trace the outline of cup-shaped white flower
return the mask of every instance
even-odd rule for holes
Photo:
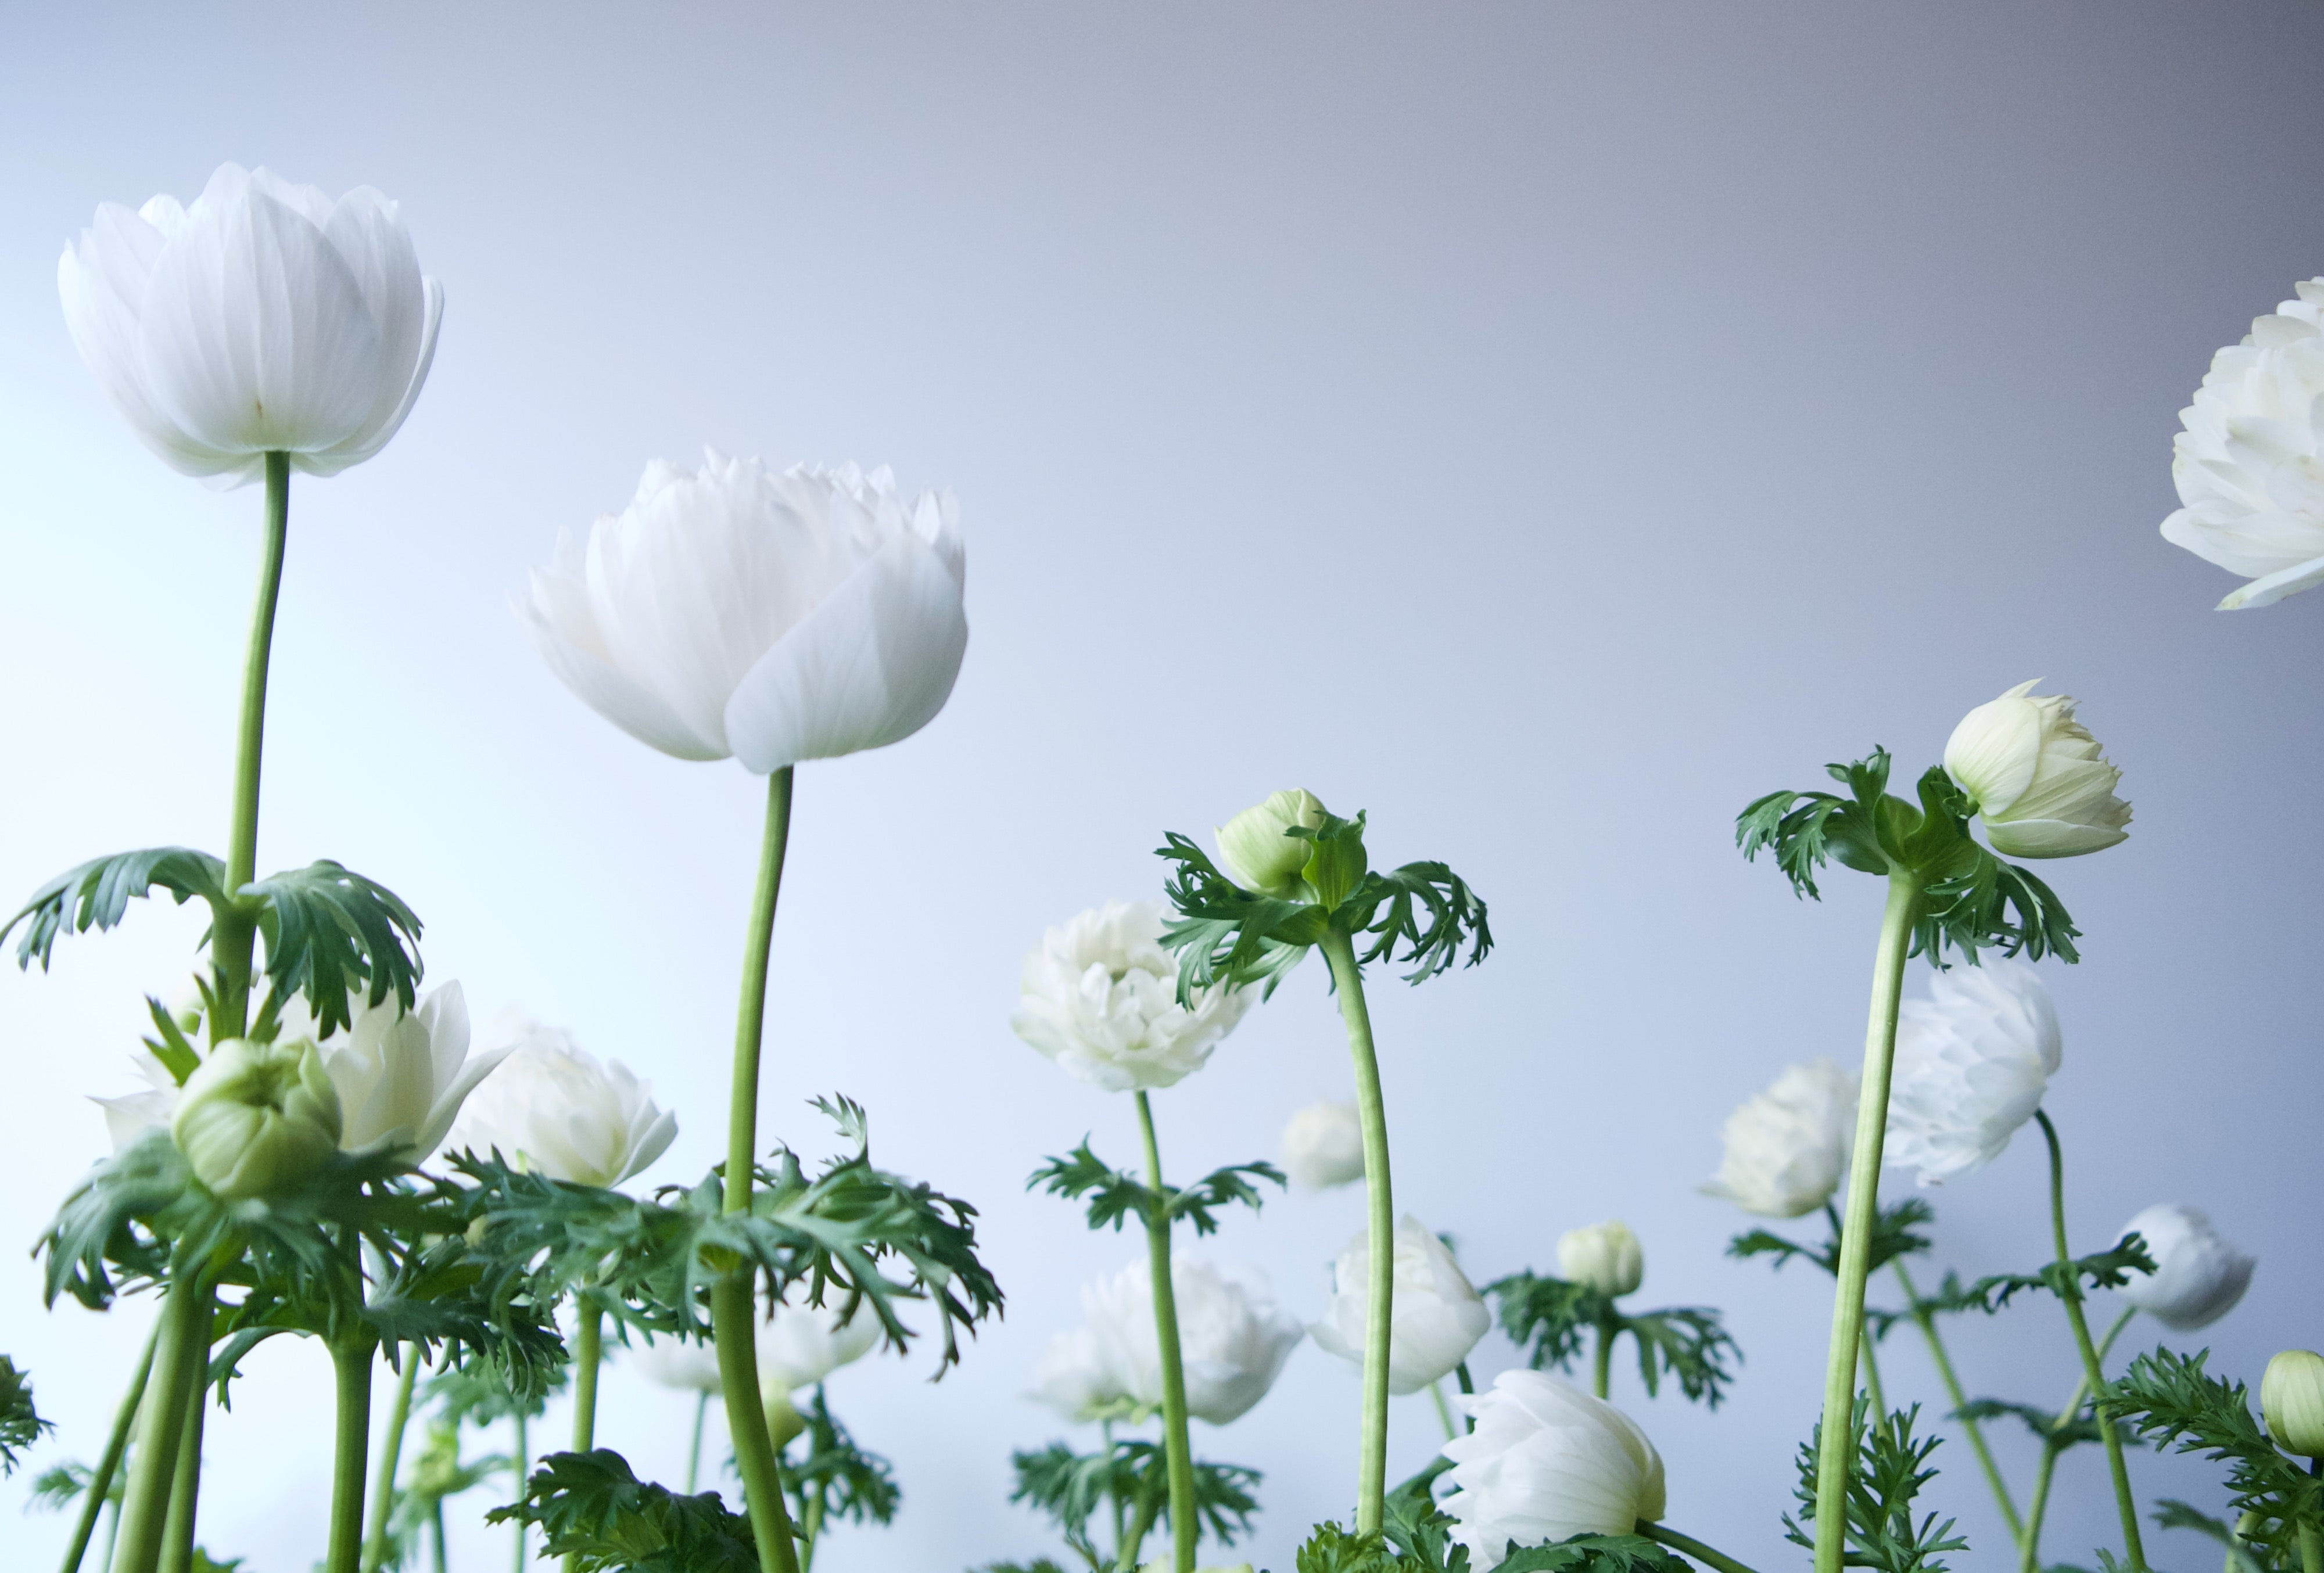
[[[2081,855],[2117,844],[2126,837],[2132,807],[2114,795],[2121,772],[2102,758],[2099,742],[2074,718],[2078,701],[2064,695],[2031,695],[2036,678],[1969,713],[1953,731],[1944,751],[1944,768],[1976,804],[1994,851],[2014,857],[2047,858]]]
[[[1632,1231],[1619,1219],[1603,1223],[1566,1231],[1558,1240],[1556,1248],[1561,1275],[1568,1281],[1587,1285],[1611,1298],[1633,1292],[1643,1283],[1643,1249]]]
[[[321,1037],[303,995],[295,997],[281,1014],[281,1036],[316,1039],[341,1103],[343,1150],[393,1149],[412,1163],[423,1162],[441,1146],[466,1098],[514,1048],[512,1042],[470,1055],[470,1025],[463,991],[456,980],[430,991],[407,1014],[393,995],[374,1007],[359,993],[350,1000],[351,1025]]]
[[[1283,1167],[1293,1184],[1304,1190],[1318,1190],[1349,1184],[1364,1179],[1364,1158],[1359,1110],[1353,1103],[1326,1101],[1302,1108],[1292,1116],[1282,1136]]]
[[[561,532],[552,566],[534,572],[523,615],[550,669],[587,704],[637,739],[681,759],[735,759],[755,773],[887,745],[916,732],[942,709],[954,685],[969,636],[964,608],[964,557],[952,494],[927,491],[908,503],[887,470],[794,468],[782,472],[709,451],[698,474],[658,460],[647,466],[635,497],[621,514],[600,516],[584,539]]]
[[[1249,990],[1213,987],[1195,991],[1191,1009],[1176,1003],[1177,962],[1161,945],[1162,915],[1157,903],[1111,901],[1048,930],[1022,964],[1020,1002],[1010,1021],[1019,1038],[1079,1079],[1111,1091],[1170,1087],[1203,1065],[1221,1039],[1239,1022],[1250,1001]]]
[[[268,451],[287,452],[292,467],[326,476],[375,455],[401,427],[428,375],[444,299],[440,284],[422,275],[395,203],[366,187],[334,201],[320,190],[229,163],[219,168],[190,207],[159,195],[136,210],[108,203],[59,261],[59,284],[70,336],[111,401],[148,446],[180,472],[235,485],[259,477]]]
[[[1531,1369],[1501,1373],[1489,1392],[1452,1399],[1474,1419],[1474,1430],[1444,1444],[1443,1453],[1454,1463],[1446,1476],[1455,1488],[1441,1504],[1460,1523],[1452,1538],[1469,1548],[1473,1566],[1481,1569],[1499,1565],[1513,1549],[1559,1542],[1582,1533],[1631,1534],[1639,1522],[1658,1520],[1666,1509],[1664,1463],[1643,1430],[1620,1411],[1564,1381]]]
[[[1303,1333],[1299,1321],[1277,1306],[1265,1274],[1257,1268],[1178,1257],[1171,1272],[1189,1414],[1220,1426],[1238,1419],[1265,1397]],[[1128,1413],[1160,1412],[1163,1403],[1163,1381],[1149,1266],[1140,1262],[1084,1289],[1084,1326],[1053,1338],[1037,1369],[1035,1396],[1070,1419],[1085,1420]]]
[[[2256,320],[2240,344],[2218,350],[2190,407],[2180,413],[2184,429],[2175,439],[2172,474],[2183,506],[2162,523],[2164,538],[2249,581],[2219,603],[2220,611],[2264,606],[2324,582],[2324,277],[2296,284],[2296,298]]]
[[[264,1044],[235,1038],[218,1044],[188,1079],[171,1118],[171,1136],[203,1184],[221,1198],[236,1200],[288,1193],[320,1170],[337,1152],[342,1122],[337,1097],[315,1044],[310,1040],[285,1038]]]
[[[2049,1079],[2061,1067],[2062,1045],[2055,1007],[2036,970],[2020,961],[1992,961],[1981,966],[1958,966],[1932,979],[1929,998],[1905,1000],[1901,1007],[1884,1153],[1889,1164],[1917,1170],[1922,1185],[1936,1184],[1976,1170],[1999,1155],[2017,1129],[2038,1109]]]
[[[1719,1173],[1700,1188],[1704,1193],[1723,1197],[1749,1212],[1771,1218],[1799,1217],[1826,1204],[1840,1188],[1852,1149],[1860,1079],[1826,1058],[1787,1067],[1768,1089],[1747,1100],[1729,1117],[1722,1132],[1723,1152]]]
[[[2116,1238],[2134,1231],[2143,1237],[2158,1270],[2151,1275],[2134,1274],[2119,1292],[2123,1299],[2177,1331],[2192,1331],[2218,1320],[2236,1305],[2245,1294],[2256,1265],[2255,1258],[2221,1237],[2204,1210],[2182,1204],[2158,1204],[2144,1210],[2117,1231]]]
[[[708,1394],[720,1394],[723,1385],[713,1346],[666,1335],[649,1343],[641,1342],[632,1349],[629,1359],[649,1381],[669,1389]]]
[[[1221,868],[1235,883],[1255,894],[1297,901],[1313,899],[1302,874],[1314,851],[1313,842],[1286,833],[1294,827],[1317,831],[1323,827],[1327,811],[1312,792],[1297,789],[1276,792],[1260,804],[1240,813],[1214,832]]]
[[[880,1320],[868,1301],[859,1301],[849,1315],[844,1297],[835,1293],[822,1308],[786,1302],[774,1305],[770,1318],[761,1322],[756,1341],[761,1389],[778,1389],[787,1393],[820,1383],[833,1372],[858,1359],[878,1345],[883,1333]]]
[[[1491,1315],[1442,1241],[1408,1213],[1399,1219],[1395,1232],[1388,1380],[1389,1392],[1399,1394],[1416,1393],[1450,1373],[1462,1362],[1491,1326]],[[1368,1232],[1358,1233],[1333,1265],[1331,1297],[1322,1320],[1307,1329],[1317,1345],[1329,1352],[1360,1365],[1366,1349],[1370,1255]]]
[[[650,1101],[649,1087],[617,1061],[600,1062],[574,1044],[569,1035],[511,1010],[493,1019],[484,1035],[488,1052],[508,1050],[492,1075],[469,1096],[446,1145],[483,1154],[495,1150],[512,1162],[561,1182],[604,1187],[616,1186],[652,1164],[676,1137],[677,1119]]]

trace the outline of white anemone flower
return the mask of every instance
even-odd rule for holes
[[[107,397],[142,440],[176,470],[231,486],[259,477],[268,451],[286,452],[294,469],[327,476],[374,455],[401,426],[429,373],[444,299],[440,283],[422,275],[395,202],[365,187],[334,201],[321,190],[226,163],[190,206],[158,195],[136,210],[107,203],[59,262],[59,284],[69,331]]]
[[[1491,1315],[1440,1238],[1407,1214],[1395,1229],[1388,1385],[1391,1394],[1405,1394],[1422,1390],[1458,1367],[1490,1328]],[[1370,1283],[1369,1232],[1358,1232],[1333,1265],[1332,1296],[1323,1319],[1308,1329],[1316,1345],[1360,1366],[1367,1342]]]
[[[1020,1002],[1010,1021],[1021,1039],[1080,1080],[1112,1091],[1167,1088],[1201,1067],[1249,1007],[1251,991],[1214,987],[1195,991],[1192,1009],[1176,1003],[1177,961],[1161,944],[1162,914],[1157,903],[1111,901],[1048,930],[1022,964]]]
[[[484,1035],[490,1044],[512,1051],[467,1102],[447,1143],[482,1154],[496,1150],[511,1162],[563,1182],[613,1187],[641,1172],[665,1151],[677,1134],[677,1118],[650,1101],[649,1086],[617,1061],[600,1062],[574,1044],[570,1035],[511,1010],[493,1019]]]
[[[1283,1166],[1292,1184],[1303,1190],[1322,1190],[1352,1183],[1365,1179],[1365,1161],[1359,1109],[1351,1103],[1325,1101],[1304,1108],[1294,1113],[1282,1136]]]
[[[551,670],[593,709],[643,742],[684,760],[735,759],[754,773],[891,744],[923,728],[947,702],[965,651],[964,562],[954,501],[947,491],[900,497],[890,470],[797,468],[777,473],[757,459],[733,459],[711,450],[698,474],[659,460],[647,465],[632,501],[618,515],[601,515],[584,538],[561,531],[551,567],[535,571],[521,614]]]
[[[1189,1414],[1219,1426],[1239,1419],[1266,1395],[1303,1334],[1301,1324],[1277,1304],[1265,1274],[1254,1267],[1177,1257],[1172,1264],[1172,1281]],[[1160,1411],[1162,1401],[1161,1368],[1149,1266],[1139,1262],[1084,1289],[1086,1324],[1054,1338],[1037,1367],[1034,1396],[1073,1421]]]
[[[716,1395],[723,1388],[715,1347],[667,1335],[650,1343],[641,1342],[631,1351],[630,1359],[642,1375],[658,1385],[673,1390]]]
[[[1535,1370],[1502,1372],[1488,1393],[1453,1397],[1452,1403],[1473,1417],[1474,1430],[1446,1443],[1441,1450],[1453,1464],[1445,1477],[1455,1488],[1441,1505],[1459,1523],[1452,1537],[1471,1550],[1471,1565],[1484,1570],[1500,1564],[1513,1549],[1560,1542],[1579,1534],[1626,1535],[1666,1511],[1664,1462],[1641,1428],[1620,1411],[1566,1382]]]
[[[1845,1176],[1852,1149],[1860,1079],[1827,1058],[1785,1067],[1773,1084],[1736,1108],[1724,1125],[1722,1159],[1718,1173],[1700,1188],[1704,1193],[1722,1197],[1751,1213],[1772,1218],[1797,1218],[1830,1202]]]
[[[2117,1231],[2116,1239],[2134,1231],[2142,1236],[2158,1269],[2151,1275],[2133,1274],[2119,1292],[2123,1299],[2177,1331],[2191,1331],[2211,1324],[2235,1307],[2246,1292],[2256,1265],[2256,1259],[2223,1238],[2202,1210],[2181,1204],[2159,1204],[2144,1210]]]
[[[2032,695],[2036,679],[2026,682],[1968,713],[1950,737],[1942,758],[1945,770],[1974,802],[1994,851],[2012,857],[2047,858],[2085,855],[2126,840],[2132,807],[2114,795],[2122,772],[2102,756],[2099,742],[2076,718],[2078,702],[2068,695]]]
[[[882,1336],[881,1323],[868,1300],[859,1300],[849,1315],[844,1295],[835,1291],[822,1308],[785,1302],[775,1305],[770,1317],[758,1324],[757,1356],[762,1389],[791,1392],[823,1382],[831,1373],[862,1357],[879,1344]]]
[[[1884,1153],[1886,1163],[1917,1170],[1922,1185],[1934,1185],[1972,1172],[2000,1155],[2017,1129],[2034,1114],[2061,1061],[2061,1039],[2054,1005],[2036,970],[2019,961],[1994,961],[1980,966],[1958,966],[1932,979],[1930,998],[1907,1000],[1901,1006]]]
[[[2296,299],[2280,304],[2274,315],[2259,317],[2240,344],[2218,350],[2190,407],[2180,413],[2184,429],[2174,440],[2173,477],[2182,505],[2160,526],[2164,539],[2250,581],[2218,603],[2220,611],[2264,606],[2324,582],[2324,277],[2296,284]]]

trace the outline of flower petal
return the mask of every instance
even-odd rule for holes
[[[2222,600],[2216,610],[2226,611],[2263,607],[2324,583],[2324,557],[2319,557],[2251,581]]]
[[[659,698],[616,667],[568,639],[543,616],[537,603],[519,608],[542,657],[555,676],[593,709],[637,739],[667,754],[687,760],[713,760],[727,757],[724,749],[696,733]]]

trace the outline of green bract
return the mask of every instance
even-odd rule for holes
[[[198,1180],[216,1194],[229,1200],[290,1193],[321,1170],[337,1153],[342,1121],[338,1099],[315,1044],[306,1040],[267,1044],[235,1038],[219,1044],[185,1082],[171,1124],[171,1135]]]

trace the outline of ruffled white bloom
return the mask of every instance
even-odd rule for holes
[[[1400,1219],[1395,1230],[1388,1386],[1391,1394],[1411,1394],[1429,1385],[1459,1366],[1490,1327],[1490,1314],[1441,1240],[1409,1214]],[[1317,1346],[1360,1366],[1365,1353],[1370,1284],[1369,1233],[1358,1232],[1333,1265],[1332,1296],[1323,1319],[1308,1329]]]
[[[1303,1333],[1298,1320],[1277,1306],[1265,1274],[1256,1268],[1181,1258],[1173,1261],[1172,1279],[1188,1412],[1214,1425],[1226,1425],[1251,1409],[1268,1391]],[[1037,1368],[1035,1397],[1073,1420],[1086,1420],[1119,1413],[1159,1412],[1163,1389],[1150,1269],[1141,1262],[1084,1289],[1086,1325],[1054,1338]]]
[[[1853,1144],[1860,1079],[1826,1058],[1787,1067],[1768,1089],[1747,1100],[1729,1116],[1722,1132],[1723,1154],[1719,1173],[1699,1189],[1730,1200],[1746,1210],[1764,1217],[1794,1219],[1829,1202],[1845,1176]]]
[[[2119,1292],[2123,1299],[2178,1331],[2190,1331],[2210,1324],[2229,1311],[2245,1294],[2256,1265],[2255,1258],[2224,1240],[2202,1210],[2181,1204],[2160,1204],[2145,1209],[2117,1231],[2116,1238],[2135,1231],[2143,1237],[2158,1268],[2151,1276],[2134,1274]]]
[[[180,472],[235,485],[259,477],[268,451],[288,452],[292,467],[326,476],[374,455],[400,428],[427,378],[444,300],[440,284],[422,275],[395,203],[364,187],[334,202],[323,191],[229,163],[220,167],[189,207],[163,194],[136,210],[108,203],[59,261],[59,285],[69,333],[111,401],[148,446]]]
[[[710,450],[698,474],[657,460],[647,466],[634,498],[622,514],[600,516],[584,539],[561,531],[552,566],[534,572],[522,614],[551,670],[587,704],[643,742],[682,759],[735,759],[755,773],[887,745],[914,733],[935,717],[951,694],[969,636],[964,608],[964,557],[951,493],[927,491],[907,503],[888,470],[795,468],[779,473]]]
[[[1191,1010],[1176,1002],[1177,962],[1161,945],[1162,915],[1157,903],[1111,901],[1048,930],[1022,964],[1020,1002],[1010,1021],[1019,1038],[1079,1079],[1111,1091],[1169,1087],[1203,1066],[1220,1040],[1238,1023],[1251,1000],[1250,991],[1215,987],[1196,991]]]
[[[604,1187],[615,1186],[643,1170],[665,1151],[677,1134],[676,1118],[650,1100],[649,1087],[617,1061],[600,1062],[575,1045],[569,1035],[511,1009],[494,1019],[484,1035],[493,1052],[506,1051],[496,1070],[469,1098],[446,1144],[483,1154],[496,1149],[507,1159],[560,1182]]]
[[[762,1390],[795,1391],[824,1381],[833,1372],[856,1360],[878,1345],[882,1336],[881,1323],[868,1301],[858,1301],[852,1315],[842,1315],[846,1310],[844,1297],[835,1293],[821,1309],[803,1304],[778,1303],[770,1318],[760,1322],[757,1336],[757,1357]]]
[[[1905,1000],[1901,1007],[1885,1145],[1886,1162],[1918,1171],[1921,1184],[1935,1184],[1969,1173],[1999,1156],[2018,1127],[2033,1117],[2061,1061],[2061,1040],[2054,1006],[2036,970],[2019,961],[1995,961],[1981,966],[1958,966],[1932,979],[1930,998]]]
[[[2075,718],[2077,701],[2065,695],[2031,695],[2036,678],[1967,713],[1950,738],[1942,759],[1947,774],[1975,801],[1994,851],[2014,857],[2043,858],[2083,855],[2126,840],[2132,807],[2113,795],[2122,772],[2101,757],[2100,744]]]
[[[1566,1231],[1558,1240],[1556,1247],[1561,1276],[1570,1282],[1584,1284],[1609,1297],[1619,1297],[1636,1291],[1643,1281],[1643,1249],[1632,1231],[1619,1219],[1603,1223]]]
[[[1304,1190],[1317,1190],[1349,1184],[1365,1178],[1365,1162],[1360,1116],[1355,1104],[1326,1101],[1303,1108],[1293,1115],[1282,1136],[1283,1167],[1293,1184]]]
[[[632,1349],[630,1359],[642,1375],[658,1385],[675,1390],[717,1395],[723,1389],[715,1347],[667,1335],[650,1343],[641,1342]]]
[[[1566,1382],[1531,1369],[1501,1373],[1489,1392],[1451,1400],[1474,1418],[1475,1430],[1445,1444],[1442,1452],[1454,1463],[1445,1476],[1455,1488],[1441,1504],[1460,1523],[1452,1537],[1470,1549],[1472,1567],[1489,1569],[1507,1558],[1511,1549],[1554,1543],[1583,1533],[1623,1535],[1664,1515],[1666,1492],[1663,1461],[1643,1430],[1623,1412]]]
[[[2324,278],[2296,284],[2296,299],[2279,305],[2276,315],[2259,317],[2240,344],[2218,351],[2190,407],[2180,413],[2184,429],[2175,439],[2172,474],[2183,506],[2160,527],[2165,539],[2250,581],[2220,602],[2219,610],[2264,606],[2324,582]]]

